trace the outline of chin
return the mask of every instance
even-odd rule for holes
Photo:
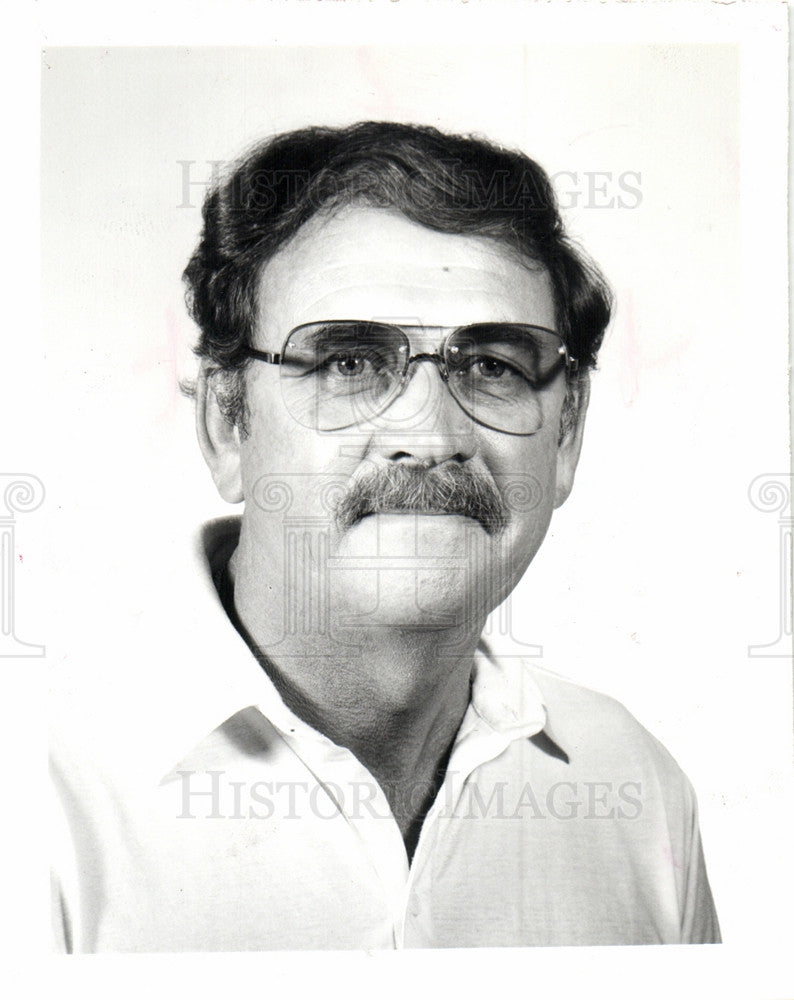
[[[365,571],[360,573],[340,574],[332,591],[331,619],[340,627],[376,627],[414,629],[445,629],[458,627],[472,618],[472,602],[466,590],[463,574],[444,571],[420,571],[407,569],[400,570]]]

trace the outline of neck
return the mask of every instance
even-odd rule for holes
[[[272,599],[267,607],[249,582],[234,555],[229,567],[234,586],[234,611],[237,626],[292,711],[336,743],[349,749],[377,780],[386,795],[411,854],[424,816],[442,779],[451,747],[468,704],[474,653],[484,621],[469,622],[464,626],[431,629],[401,625],[338,630],[331,628],[299,634],[286,632],[274,638]]]

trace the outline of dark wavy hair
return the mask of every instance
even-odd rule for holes
[[[184,273],[188,309],[201,331],[194,353],[208,361],[214,389],[226,418],[246,431],[245,372],[249,360],[243,349],[254,344],[258,281],[262,268],[309,219],[320,211],[332,211],[354,203],[399,210],[408,219],[437,232],[490,238],[524,260],[546,268],[552,283],[557,327],[579,365],[579,379],[593,367],[610,317],[612,294],[595,264],[566,236],[553,187],[545,171],[527,155],[500,147],[482,138],[443,133],[433,127],[384,122],[364,122],[341,128],[313,127],[278,135],[253,147],[209,190],[203,206],[203,232]]]

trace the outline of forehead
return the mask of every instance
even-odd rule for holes
[[[520,262],[508,250],[485,238],[434,232],[391,210],[352,206],[332,215],[316,215],[264,267],[258,283],[258,343],[275,349],[294,326],[319,319],[376,319],[418,323],[430,326],[454,326],[483,321],[522,322],[555,328],[551,283],[545,270]]]

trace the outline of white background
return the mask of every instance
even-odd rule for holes
[[[207,179],[211,160],[228,160],[255,138],[296,126],[385,117],[480,133],[528,152],[552,174],[571,171],[557,183],[571,231],[598,260],[615,288],[618,305],[595,378],[584,451],[572,498],[555,516],[548,539],[510,603],[511,634],[494,637],[508,653],[538,642],[544,665],[619,698],[670,750],[696,785],[711,881],[726,943],[722,947],[376,957],[361,967],[355,957],[236,959],[233,967],[290,980],[296,968],[341,978],[438,972],[486,989],[506,971],[528,985],[547,975],[572,994],[599,989],[651,996],[670,975],[679,990],[723,996],[782,996],[793,984],[784,957],[791,938],[791,659],[748,657],[747,646],[774,641],[780,631],[778,514],[758,512],[747,498],[754,477],[788,470],[785,7],[572,7],[568,5],[309,5],[225,6],[225,11],[199,4],[153,22],[143,14],[115,24],[69,20],[50,8],[23,24],[28,80],[37,44],[42,46],[42,308],[37,310],[35,247],[26,243],[36,144],[25,138],[10,171],[11,244],[6,301],[17,301],[11,344],[20,353],[14,372],[47,370],[47,381],[4,377],[9,469],[35,472],[45,483],[48,501],[39,513],[18,518],[17,633],[47,646],[49,663],[67,657],[81,630],[101,628],[104,602],[138,601],[148,579],[166,574],[197,522],[227,509],[216,496],[193,439],[191,405],[179,396],[175,380],[192,370],[193,330],[183,308],[180,275],[200,228],[200,186],[183,202],[182,160],[193,160],[192,179]],[[42,687],[40,661],[7,661],[16,692],[12,746],[20,746]],[[43,947],[43,899],[27,891],[4,935],[27,933],[15,953],[29,956]],[[207,957],[154,966],[182,984],[222,973]],[[61,967],[52,959],[49,971],[80,981],[114,974],[104,960]],[[642,196],[629,196],[617,183],[629,171]],[[587,174],[604,171],[605,191],[590,192]],[[201,48],[197,43],[250,43],[248,48]]]

